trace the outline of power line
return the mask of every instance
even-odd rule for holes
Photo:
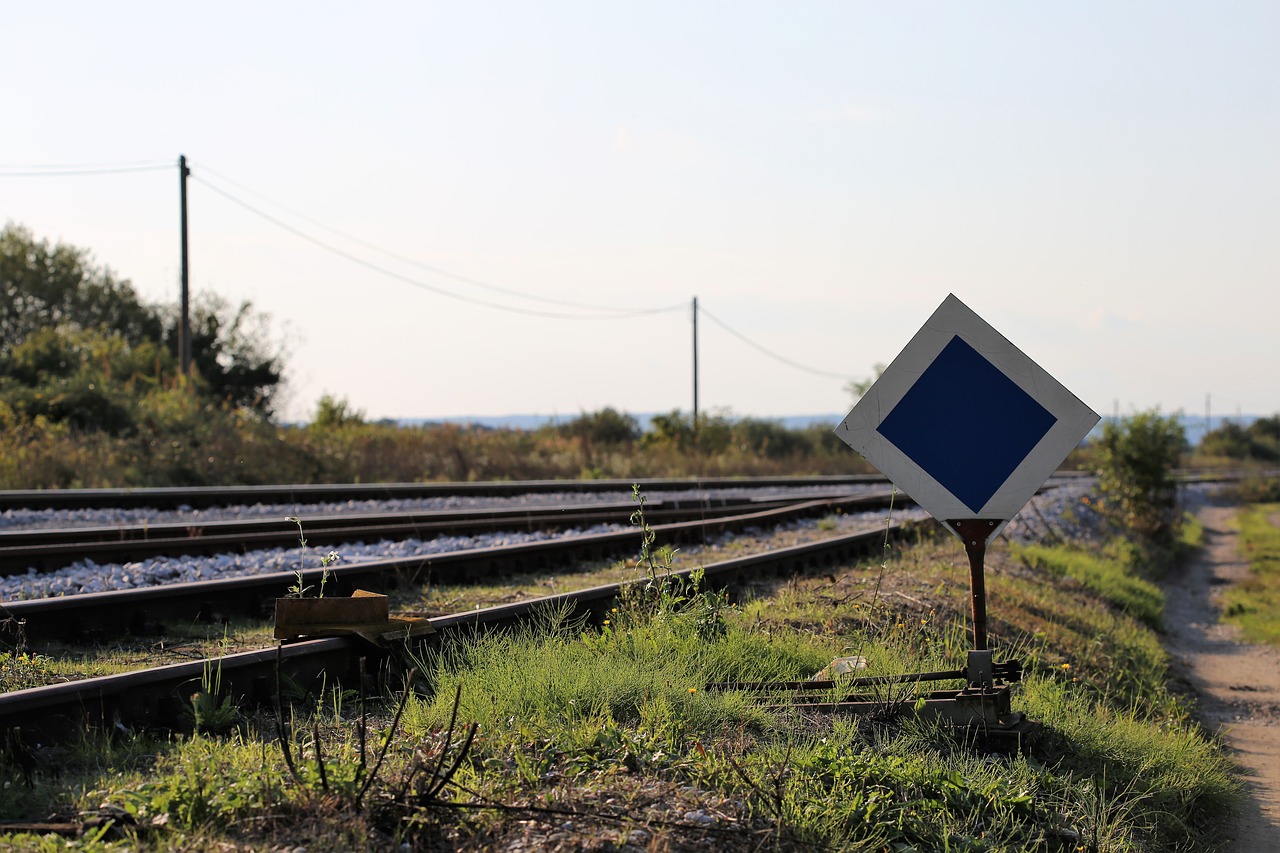
[[[810,367],[791,360],[776,353],[757,343],[730,327],[700,304],[698,310],[726,331],[756,349],[774,359],[790,366],[816,375],[847,380],[849,378],[847,374],[841,374]]]
[[[544,311],[502,304],[453,292],[404,275],[319,239],[260,209],[196,174],[190,176],[217,194],[282,229],[322,249],[379,274],[448,298],[511,313],[560,319],[616,319],[671,312],[684,309],[684,303],[651,309],[626,309],[557,299],[510,289],[448,271],[389,250],[325,224],[278,202],[202,165],[202,170],[225,182],[325,231],[399,261],[448,279],[518,298],[598,312],[590,315]],[[94,164],[54,164],[0,165],[0,177],[61,177],[153,171],[172,168],[173,163],[164,161],[135,161],[129,162]],[[696,309],[732,335],[765,355],[791,367],[820,376],[845,379],[847,375],[806,366],[780,355],[745,336],[695,302]]]
[[[385,276],[427,291],[463,302],[513,313],[560,319],[594,320],[605,319],[622,319],[636,316],[670,312],[685,309],[685,304],[649,309],[604,309],[611,312],[591,315],[569,314],[517,307],[475,298],[434,286],[420,280],[404,275],[342,249],[304,232],[205,180],[193,173],[191,177],[217,194],[286,231],[324,250]]]
[[[102,164],[46,164],[12,165],[0,164],[0,177],[51,177],[74,176],[152,171],[173,168],[173,162],[143,161]]]
[[[289,207],[199,163],[200,170],[234,187],[274,206],[287,213],[344,239],[370,249],[391,258],[445,278],[518,298],[592,311],[610,313],[630,313],[634,310],[552,298],[507,288],[455,273],[400,254],[328,225]]]

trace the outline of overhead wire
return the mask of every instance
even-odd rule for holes
[[[807,366],[791,360],[772,351],[735,330],[706,309],[700,302],[698,306],[699,312],[728,332],[750,346],[772,358],[791,367],[817,375],[831,378],[848,379],[848,374],[837,373]]]
[[[55,177],[151,171],[174,168],[176,164],[170,161],[130,161],[132,162],[93,164],[36,164],[22,165],[0,164],[0,177]]]
[[[461,294],[435,286],[380,265],[317,238],[285,222],[192,173],[191,178],[217,194],[286,231],[322,249],[379,274],[427,291],[463,302],[513,313],[559,319],[596,320],[603,319],[623,319],[637,316],[671,312],[685,308],[685,304],[648,309],[605,309],[603,313],[589,314],[570,314],[526,308],[498,303]]]
[[[611,313],[629,312],[635,310],[553,298],[504,287],[459,274],[406,256],[326,224],[289,207],[230,178],[221,174],[201,163],[200,170],[289,214],[337,236],[401,262],[455,281],[511,296],[551,304],[591,311]],[[669,310],[675,310],[676,306],[671,306]]]
[[[686,308],[686,303],[648,309],[628,309],[557,299],[507,288],[455,273],[405,256],[330,226],[278,202],[200,163],[201,170],[306,222],[351,242],[441,277],[513,297],[595,312],[591,314],[571,314],[520,307],[477,298],[454,292],[402,274],[313,236],[225,190],[192,171],[189,177],[215,193],[272,224],[317,247],[379,274],[436,294],[467,303],[513,313],[559,319],[616,319],[672,312]],[[126,162],[91,164],[52,164],[0,165],[0,177],[57,177],[153,171],[174,168],[173,161],[131,161]],[[782,356],[739,332],[700,304],[697,310],[730,334],[767,356],[790,367],[820,376],[845,379],[847,375],[811,367]]]

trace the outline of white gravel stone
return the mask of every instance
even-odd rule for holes
[[[564,535],[603,533],[629,529],[627,525],[599,525],[560,533],[500,531],[472,536],[442,536],[427,540],[360,542],[303,550],[298,547],[196,557],[155,558],[118,565],[100,565],[90,559],[50,573],[29,572],[0,578],[0,600],[30,599],[201,580],[319,568],[321,554],[331,549],[340,553],[342,565],[377,559],[417,556],[551,539]],[[188,520],[218,518],[274,515],[282,520],[288,515],[306,516],[340,512],[386,512],[480,506],[543,505],[555,503],[617,502],[626,498],[615,493],[598,495],[562,494],[499,498],[437,498],[411,501],[355,502],[309,506],[246,507],[177,513]],[[1020,542],[1047,537],[1050,528],[1059,535],[1085,536],[1100,523],[1092,504],[1085,502],[1095,484],[1090,480],[1068,480],[1064,485],[1040,495],[1009,524],[1004,534]],[[173,520],[172,515],[143,510],[55,511],[40,513],[9,509],[0,520],[0,529],[18,527],[127,524]],[[768,489],[723,489],[697,492],[659,492],[648,495],[650,501],[718,497],[762,496]],[[841,514],[838,527],[841,531],[885,524],[889,511]],[[1202,485],[1182,489],[1183,503],[1208,500],[1212,490]],[[894,522],[928,517],[919,508],[900,506],[891,511]],[[829,488],[817,487],[807,490],[785,489],[785,494],[828,494]],[[785,528],[798,529],[817,526],[817,519],[791,521]],[[850,488],[850,493],[883,489],[878,487]],[[684,553],[691,557],[698,549],[688,549]]]

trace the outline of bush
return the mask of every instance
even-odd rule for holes
[[[10,225],[0,231],[0,378],[12,378],[29,387],[97,367],[108,377],[122,384],[141,374],[156,382],[172,381],[178,372],[178,329],[181,321],[177,307],[145,304],[128,281],[117,279],[111,271],[95,266],[87,250],[35,240],[28,230]],[[279,345],[270,340],[266,317],[255,312],[247,301],[234,308],[217,295],[197,296],[191,315],[193,371],[200,379],[195,388],[203,395],[235,408],[245,406],[267,415],[283,375],[283,355]],[[120,415],[103,409],[103,401],[81,393],[82,400],[68,403],[67,417],[78,418],[81,412]],[[61,410],[51,409],[44,413],[54,421],[61,419]],[[122,357],[129,365],[123,373],[118,363]],[[85,354],[93,355],[95,364],[86,363]],[[111,352],[102,353],[104,341]]]
[[[1100,491],[1103,497],[1102,512],[1123,534],[1130,537],[1144,550],[1160,550],[1172,547],[1177,540],[1181,519],[1177,498],[1177,486],[1173,473],[1186,447],[1185,431],[1176,417],[1163,417],[1156,410],[1137,414],[1121,421],[1105,423],[1095,458]]]
[[[1270,463],[1280,461],[1280,415],[1256,420],[1247,427],[1228,422],[1206,434],[1197,449],[1197,455],[1209,457],[1223,457],[1240,461],[1251,460]]]
[[[637,419],[628,414],[620,413],[609,406],[597,412],[584,413],[567,423],[555,428],[555,432],[565,437],[576,438],[593,445],[613,446],[631,443],[639,439],[641,432]]]

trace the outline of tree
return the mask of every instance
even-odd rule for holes
[[[686,416],[677,409],[667,414],[657,414],[651,417],[648,430],[641,437],[640,446],[647,449],[673,449],[680,452],[697,451],[704,454],[712,455],[724,452],[731,445],[732,435],[728,413],[699,414],[696,429],[692,416]]]
[[[873,375],[863,380],[852,380],[844,386],[844,390],[851,394],[855,403],[859,401],[870,389],[875,382],[883,373],[887,366],[882,363],[876,363],[873,368]]]
[[[179,317],[177,307],[149,305],[142,300],[129,282],[116,277],[110,270],[95,266],[87,250],[36,240],[27,229],[10,224],[0,231],[0,358],[7,356],[33,336],[53,328],[69,333],[91,331],[121,340],[127,350],[153,345],[166,349],[173,358],[156,364],[176,377]],[[255,312],[247,301],[234,308],[218,296],[204,296],[196,300],[191,325],[194,370],[204,381],[193,384],[202,394],[236,408],[246,408],[268,416],[283,376],[283,352],[271,340],[266,317]]]
[[[200,295],[193,306],[191,328],[193,368],[206,383],[209,395],[236,408],[247,408],[269,416],[283,379],[284,351],[269,338],[268,317],[256,313],[248,300],[234,308],[219,295]],[[177,353],[178,319],[174,311],[166,331],[166,341],[172,353]]]
[[[172,373],[169,355],[152,341],[133,346],[119,334],[107,334],[98,329],[79,329],[62,326],[39,329],[0,357],[0,403],[27,420],[43,419],[52,423],[64,423],[78,430],[123,434],[134,431],[137,399],[159,383],[158,377],[168,365]]]
[[[353,408],[346,398],[336,398],[326,393],[318,400],[315,414],[312,421],[311,426],[318,429],[331,429],[354,425],[361,425],[365,423],[364,411]]]
[[[1249,425],[1249,431],[1257,441],[1280,445],[1280,414],[1258,419]]]
[[[1270,463],[1280,461],[1280,415],[1257,419],[1247,427],[1231,422],[1226,422],[1220,427],[1207,433],[1199,444],[1198,453],[1203,456],[1221,456],[1241,460],[1247,459]]]
[[[1236,423],[1228,422],[1205,434],[1198,445],[1198,454],[1205,456],[1225,457],[1240,460],[1247,458],[1251,455],[1249,436],[1245,428]]]
[[[161,340],[163,325],[158,311],[142,302],[129,282],[117,279],[110,270],[93,266],[89,252],[62,244],[52,246],[46,241],[36,241],[27,229],[10,224],[0,231],[0,354],[7,353],[34,333],[44,328],[66,326],[79,329],[100,329],[115,333],[131,344]]]

